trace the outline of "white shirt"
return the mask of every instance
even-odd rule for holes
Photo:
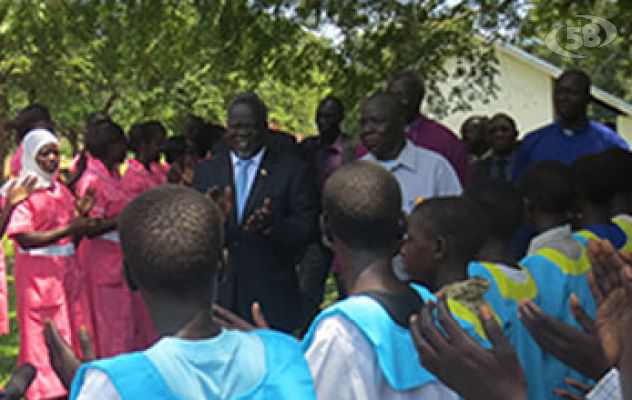
[[[442,384],[437,382],[428,384],[416,389],[405,391],[396,391],[390,387],[382,372],[372,347],[355,324],[341,315],[333,315],[320,321],[314,333],[313,340],[305,355],[312,373],[317,394],[319,399],[354,400],[456,400],[458,396]]]
[[[378,162],[393,173],[400,185],[403,197],[403,209],[409,214],[415,206],[419,198],[427,198],[441,196],[459,196],[462,192],[462,188],[456,173],[448,161],[438,153],[416,146],[408,140],[396,159],[382,162],[377,160],[373,154],[368,153],[361,159]]]
[[[582,255],[583,250],[581,245],[577,240],[573,238],[570,224],[566,224],[548,229],[534,237],[530,242],[527,254],[529,256],[542,249],[547,248],[552,248],[557,250],[574,260],[578,260]]]

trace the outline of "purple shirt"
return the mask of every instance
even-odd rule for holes
[[[346,161],[352,160],[355,152],[355,141],[343,132],[332,145],[327,146],[323,146],[320,141],[320,137],[306,138],[300,145],[307,161],[311,163],[315,174],[315,179],[319,190],[321,190],[325,181],[331,174]],[[347,152],[352,154],[346,155]]]
[[[406,133],[406,137],[416,145],[440,154],[449,162],[455,171],[459,179],[462,186],[465,187],[470,180],[470,174],[469,157],[463,144],[451,130],[438,122],[430,119],[424,116],[420,116],[408,126]],[[355,157],[360,158],[368,152],[366,148],[360,143]]]

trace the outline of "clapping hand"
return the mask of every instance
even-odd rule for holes
[[[571,310],[582,329],[578,329],[552,317],[530,300],[523,301],[520,305],[520,319],[535,341],[547,352],[554,356],[565,364],[591,379],[598,379],[610,369],[610,364],[606,358],[597,333],[594,322],[581,307],[576,296],[571,295]]]
[[[64,340],[51,320],[45,321],[44,335],[51,365],[66,389],[69,389],[76,373],[82,362],[94,360],[94,355],[88,334],[84,330],[80,334],[80,340],[81,350],[85,356],[82,361]]]
[[[262,207],[258,208],[248,217],[244,226],[244,230],[248,232],[260,233],[264,235],[269,234],[272,228],[272,223],[271,200],[269,197],[264,198]]]
[[[268,329],[269,327],[258,302],[253,302],[251,311],[255,323],[254,325],[238,316],[232,312],[216,304],[213,304],[214,320],[226,329],[234,329],[244,331],[250,331],[256,329]]]
[[[233,196],[233,192],[231,186],[226,186],[223,191],[221,195],[218,186],[212,186],[205,194],[218,205],[223,217],[224,222],[228,218],[234,207]]]
[[[589,276],[589,280],[593,296],[597,304],[597,316],[596,325],[605,354],[611,363],[618,365],[625,346],[629,340],[629,334],[632,330],[632,265],[629,256],[625,257],[617,252],[608,240],[590,240],[588,256],[592,266],[592,271]]]
[[[480,318],[487,336],[494,347],[490,350],[484,349],[459,326],[452,316],[448,308],[445,297],[441,297],[437,306],[437,317],[445,335],[436,326],[431,313],[435,306],[428,302],[422,309],[419,317],[412,316],[410,327],[422,365],[442,382],[466,399],[486,399],[491,400],[526,399],[526,379],[519,363],[517,355],[487,306],[481,306]]]
[[[10,183],[7,190],[6,201],[7,207],[14,207],[16,206],[30,196],[31,193],[35,190],[35,186],[37,182],[37,178],[32,176],[28,176],[20,182],[14,181]]]
[[[83,217],[87,217],[95,203],[97,198],[97,191],[94,187],[89,187],[83,196],[76,199],[75,204],[75,210],[77,215]]]

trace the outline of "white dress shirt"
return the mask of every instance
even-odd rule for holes
[[[372,153],[367,154],[361,159],[377,162],[393,173],[400,185],[403,197],[403,202],[402,206],[405,212],[410,213],[417,203],[419,198],[427,198],[441,196],[459,196],[462,192],[462,188],[456,173],[448,161],[438,153],[416,146],[408,140],[396,159],[387,161],[378,161]]]

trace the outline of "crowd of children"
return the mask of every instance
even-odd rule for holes
[[[300,339],[267,327],[265,309],[255,302],[251,312],[256,325],[215,304],[222,277],[231,274],[227,249],[239,251],[228,234],[236,203],[231,191],[204,193],[194,190],[196,167],[225,152],[233,157],[231,141],[222,139],[222,128],[189,116],[182,136],[169,137],[160,121],[145,121],[132,125],[128,133],[107,115],[97,112],[86,120],[84,147],[66,174],[61,171],[60,141],[48,110],[39,104],[25,108],[11,124],[21,142],[11,164],[11,177],[1,188],[0,228],[15,245],[14,273],[20,338],[19,365],[32,365],[37,372],[25,396],[30,399],[136,399],[142,397],[172,399],[459,399],[632,398],[625,391],[629,368],[626,330],[632,322],[632,180],[632,152],[617,147],[577,157],[570,164],[549,159],[530,164],[511,183],[506,173],[499,179],[466,179],[462,193],[454,170],[455,195],[422,198],[402,188],[419,177],[413,162],[402,179],[400,152],[423,159],[423,152],[414,153],[396,113],[398,105],[392,94],[380,93],[363,107],[361,140],[371,154],[362,161],[345,161],[318,178],[320,251],[332,251],[344,297],[315,316]],[[257,126],[248,119],[259,102],[239,102],[240,124],[231,140],[256,156],[295,145],[255,136]],[[271,199],[267,197],[262,207],[236,221],[251,226],[244,235],[276,236]],[[4,260],[0,264],[0,335],[9,332],[7,270]],[[516,254],[516,239],[524,229],[534,232],[524,253]],[[597,398],[605,384],[615,385],[615,394]],[[250,179],[276,173],[268,163]],[[264,144],[249,148],[253,137]],[[378,97],[383,107],[369,107]]]

